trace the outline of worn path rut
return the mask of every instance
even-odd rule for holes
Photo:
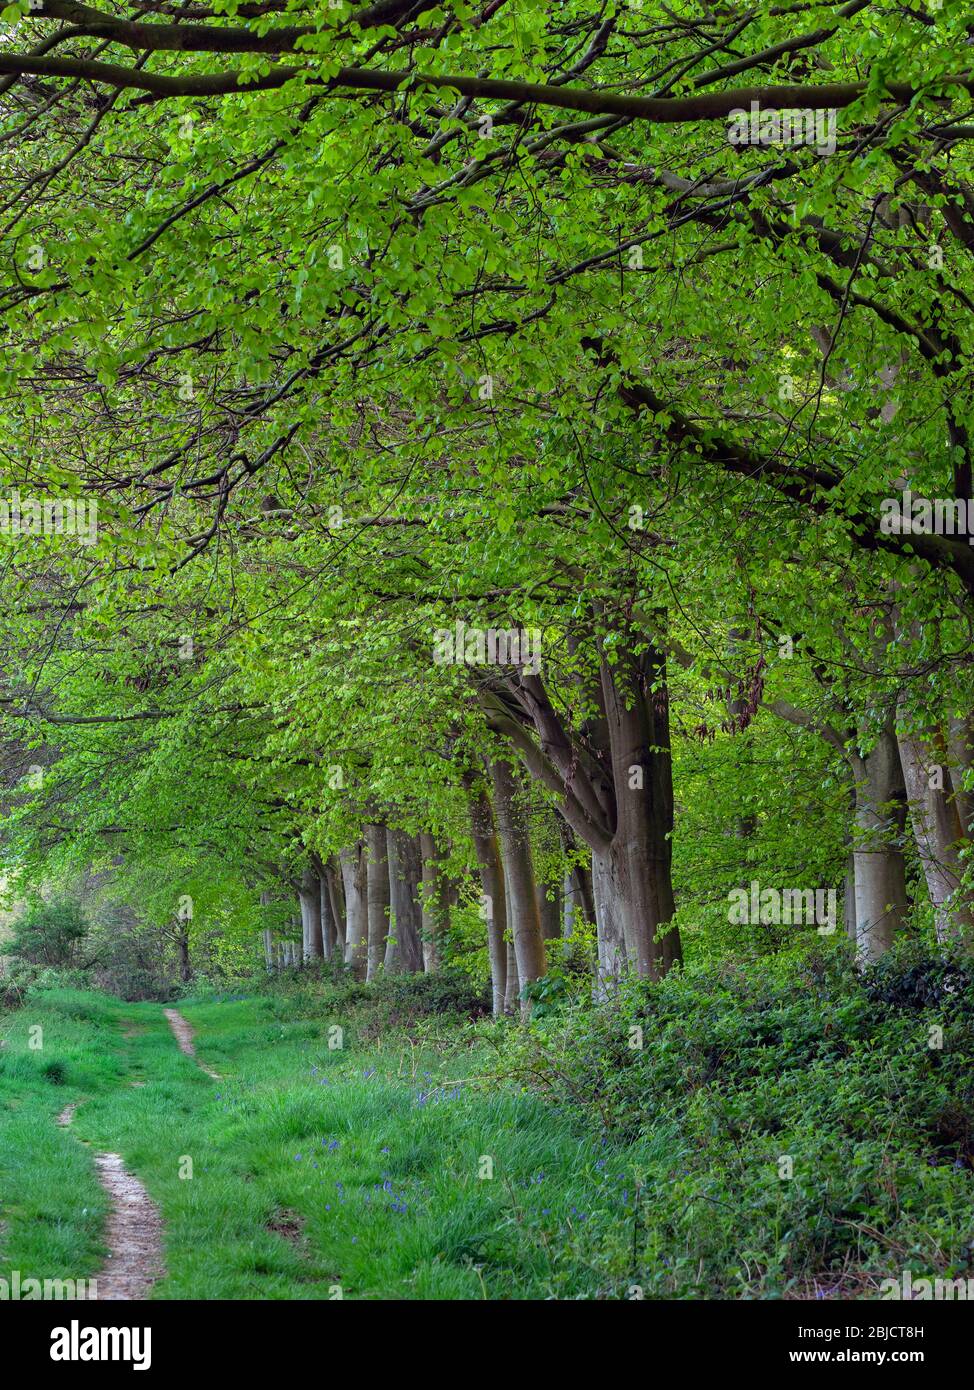
[[[97,1300],[142,1300],[147,1298],[152,1288],[165,1274],[163,1251],[163,1224],[159,1210],[140,1180],[127,1170],[119,1153],[95,1152],[94,1159],[99,1181],[109,1198],[110,1206],[106,1232],[109,1258],[93,1282]],[[196,1057],[191,1026],[177,1010],[165,1008],[164,1013],[181,1051],[192,1059],[211,1079],[220,1080],[219,1076]],[[58,1125],[69,1127],[80,1102],[75,1102],[65,1107],[57,1117]],[[144,1081],[134,1080],[130,1085],[143,1086]]]
[[[186,1019],[176,1009],[165,1009],[164,1013],[182,1052],[194,1060],[201,1069],[214,1080],[221,1080],[220,1075],[203,1064],[196,1055],[193,1043],[193,1031]]]
[[[109,1199],[110,1207],[106,1232],[106,1241],[110,1253],[107,1261],[94,1280],[97,1301],[146,1299],[153,1286],[165,1273],[162,1238],[163,1225],[159,1211],[140,1180],[126,1169],[120,1155],[115,1153],[95,1152],[94,1160],[99,1180]],[[62,1127],[70,1126],[78,1103],[66,1106],[57,1118]]]

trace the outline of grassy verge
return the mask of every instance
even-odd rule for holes
[[[167,1278],[156,1287],[155,1297],[218,1299],[335,1297],[429,1299],[582,1297],[623,1290],[629,1275],[624,1252],[634,1189],[631,1156],[584,1135],[528,1093],[474,1091],[467,1082],[486,1062],[481,1044],[459,1046],[456,1020],[438,1020],[419,1045],[402,1031],[378,1035],[369,1009],[345,1004],[328,1018],[303,1016],[309,1003],[278,998],[245,998],[180,1006],[197,1033],[199,1055],[225,1078],[215,1083],[178,1051],[158,1005],[129,1005],[97,995],[48,990],[5,1020],[0,1086],[5,1136],[0,1164],[3,1275],[17,1267],[23,1277],[88,1277],[98,1269],[104,1204],[83,1143],[119,1152],[161,1207],[166,1229]],[[54,1118],[67,1101],[81,1100],[71,1131],[58,1130]],[[29,1029],[43,1027],[43,1049],[28,1049]],[[335,1024],[343,1029],[342,1048],[328,1047]]]
[[[302,977],[249,997],[216,997],[182,1003],[202,1060],[222,1076],[215,1082],[178,1051],[160,1007],[65,990],[41,990],[0,1026],[0,1276],[87,1278],[99,1268],[105,1204],[84,1145],[119,1152],[163,1210],[168,1273],[154,1297],[216,1299],[391,1299],[627,1298],[636,1285],[650,1298],[878,1298],[887,1277],[974,1277],[974,1127],[974,992],[969,972],[941,961],[893,955],[866,980],[836,950],[820,958],[689,973],[654,986],[633,985],[596,1010],[581,996],[540,1013],[531,1030],[465,1018],[471,1003],[448,978],[391,979],[369,988]],[[70,1101],[81,1101],[71,1131],[58,1130],[54,1117]],[[29,1046],[39,1025],[44,1047]]]

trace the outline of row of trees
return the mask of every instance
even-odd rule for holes
[[[171,922],[260,942],[272,963],[340,953],[358,970],[434,968],[452,955],[489,969],[498,1011],[548,970],[558,935],[584,960],[591,925],[597,990],[628,970],[656,979],[689,951],[779,949],[791,938],[774,922],[729,923],[728,893],[742,886],[839,890],[862,958],[875,959],[907,925],[962,942],[972,926],[972,342],[974,211],[967,124],[969,20],[953,0],[931,15],[854,3],[731,9],[599,3],[338,6],[306,0],[219,12],[43,1],[17,22],[0,62],[6,156],[0,176],[10,247],[0,287],[10,349],[3,374],[7,481],[20,495],[97,503],[97,539],[5,531],[2,716],[9,784],[5,858],[23,881],[105,865],[147,920]],[[835,113],[835,151],[730,142],[726,117],[751,105]],[[952,526],[896,524],[913,498],[938,499]],[[554,927],[555,890],[572,911]]]

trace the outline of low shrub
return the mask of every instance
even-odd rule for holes
[[[598,1007],[579,998],[506,1035],[496,1077],[538,1090],[561,1111],[636,1151],[668,1134],[667,1149],[630,1192],[640,1269],[653,1271],[647,1296],[752,1296],[868,1296],[881,1280],[909,1265],[917,1273],[974,1274],[969,1228],[974,1196],[974,993],[965,967],[908,946],[861,976],[841,943],[805,958],[675,973],[659,984],[630,983]]]

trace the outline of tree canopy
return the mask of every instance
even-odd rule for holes
[[[523,985],[546,973],[540,919],[517,931],[540,880],[577,877],[604,980],[627,967],[655,977],[681,958],[681,935],[724,938],[727,891],[754,878],[838,889],[867,958],[925,913],[942,939],[968,929],[971,778],[972,450],[971,298],[974,294],[970,18],[960,0],[919,8],[882,4],[462,3],[83,4],[34,0],[3,11],[0,307],[4,325],[3,723],[8,771],[7,868],[19,882],[109,865],[148,916],[167,918],[185,898],[212,924],[237,893],[255,935],[258,897],[294,892],[304,870],[340,888],[343,916],[371,825],[427,842],[424,937],[443,929],[487,957],[479,900],[500,873],[507,907],[493,944],[495,988],[506,931]]]

